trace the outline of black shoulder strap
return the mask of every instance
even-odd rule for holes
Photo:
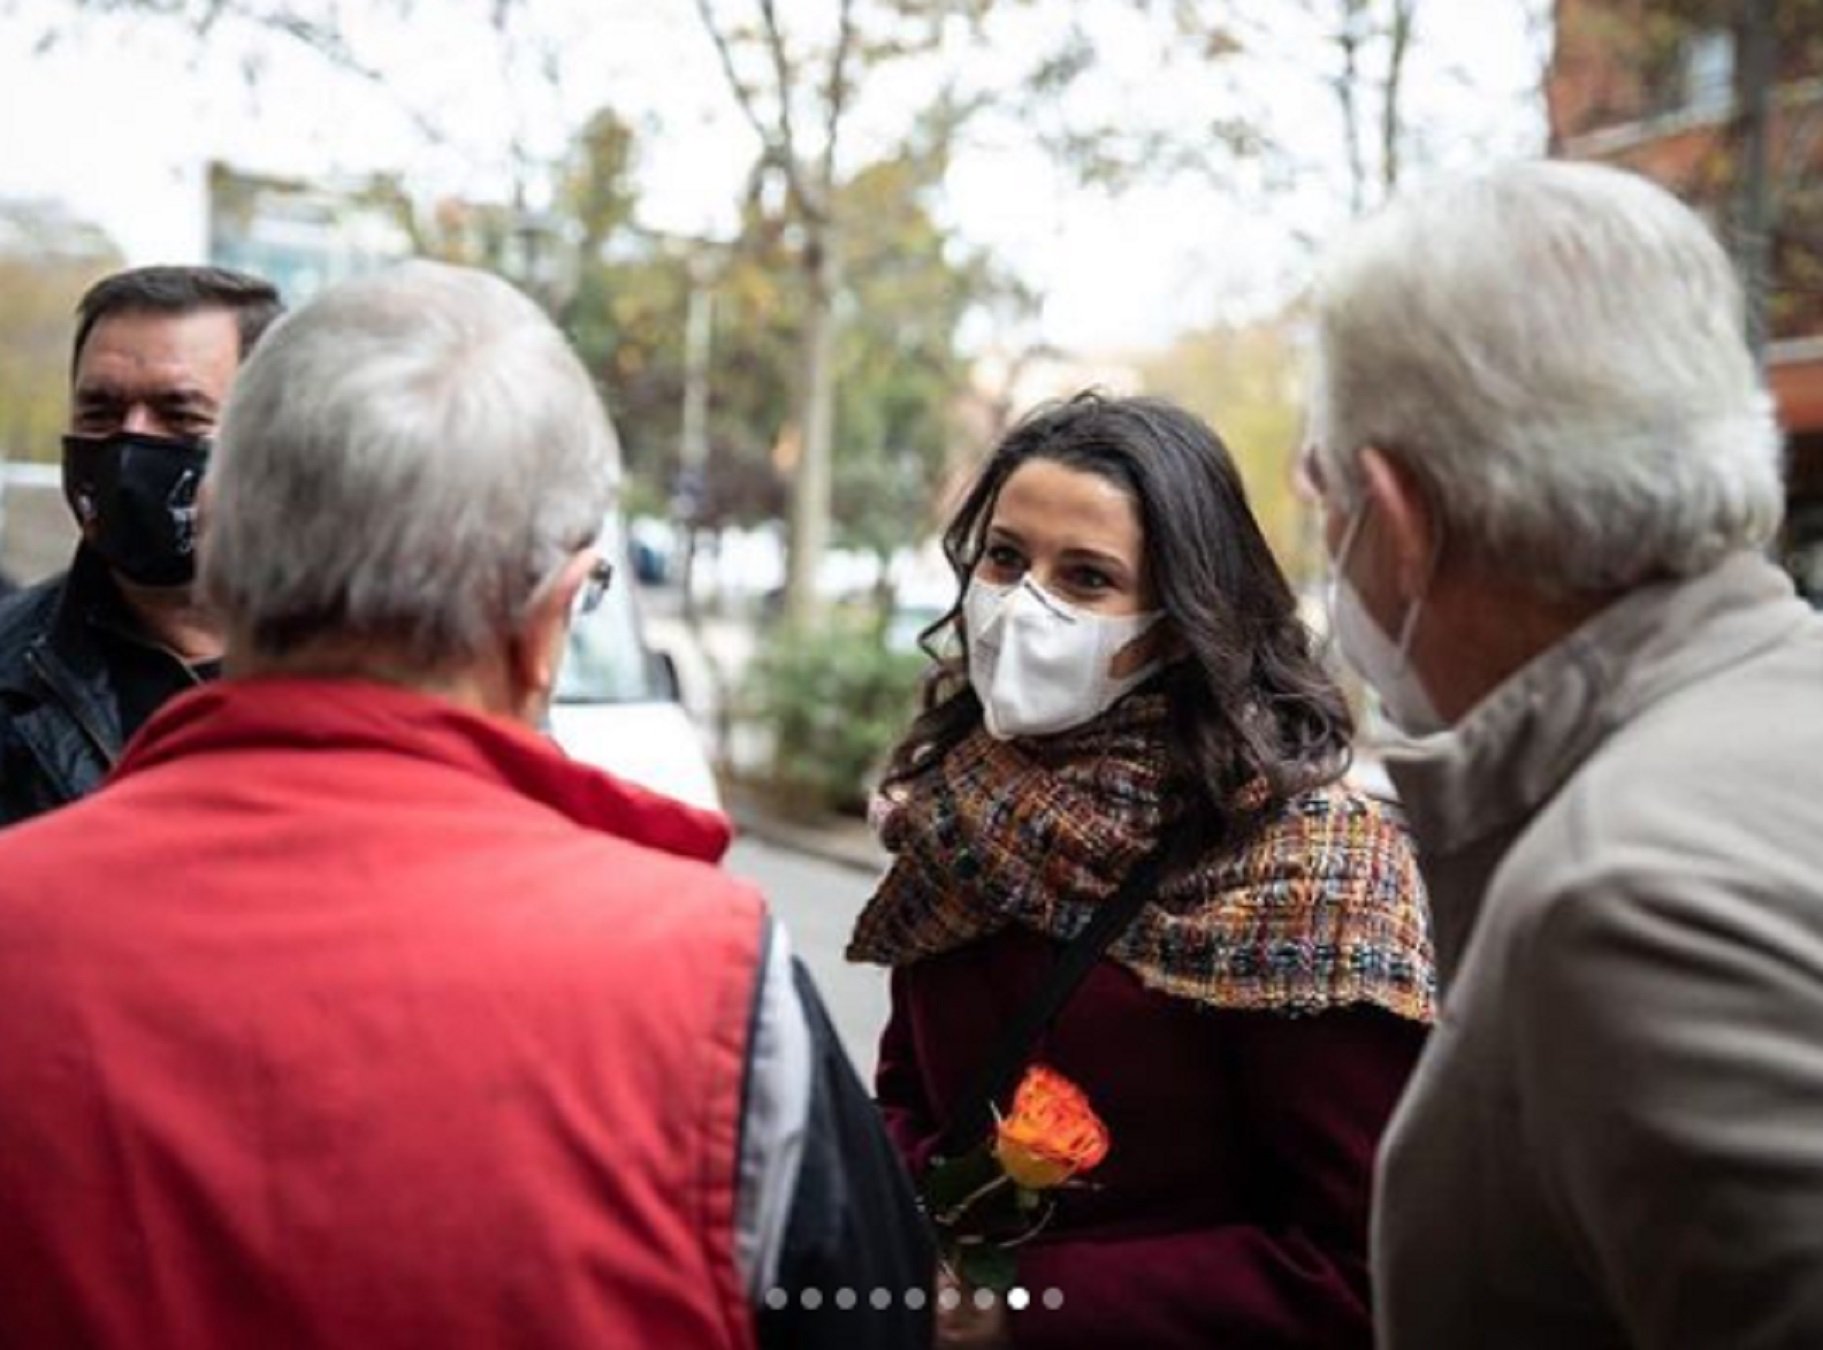
[[[960,1097],[943,1132],[937,1153],[952,1158],[974,1146],[993,1125],[993,1108],[1014,1085],[1026,1062],[1030,1050],[1111,943],[1128,927],[1146,901],[1153,895],[1164,861],[1167,840],[1162,841],[1134,867],[1113,897],[1098,907],[1089,923],[1065,947],[1040,988],[1003,1028],[983,1066]]]

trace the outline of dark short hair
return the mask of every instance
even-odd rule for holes
[[[278,290],[268,281],[246,273],[213,266],[152,265],[115,273],[95,283],[82,297],[77,306],[78,325],[72,349],[72,374],[89,334],[101,319],[120,313],[149,312],[183,315],[200,311],[220,309],[234,313],[238,324],[240,356],[244,359],[270,325],[285,311]]]
[[[1338,778],[1348,767],[1353,724],[1342,696],[1322,664],[1315,639],[1299,617],[1296,598],[1255,519],[1234,461],[1219,437],[1194,414],[1160,399],[1111,397],[1091,392],[1040,408],[1005,434],[960,505],[944,535],[943,548],[959,585],[957,603],[922,635],[925,648],[938,662],[921,715],[888,764],[887,782],[914,780],[981,723],[981,703],[968,683],[961,597],[980,557],[1001,487],[1019,467],[1036,458],[1099,475],[1129,494],[1141,519],[1145,561],[1163,612],[1184,653],[1148,684],[1166,694],[1172,731],[1167,747],[1205,839],[1243,832],[1294,794]]]

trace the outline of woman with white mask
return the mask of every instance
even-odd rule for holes
[[[1035,412],[999,444],[944,535],[960,589],[955,607],[924,636],[935,661],[923,712],[893,756],[875,816],[895,863],[856,926],[849,957],[891,966],[893,1007],[875,1086],[890,1127],[949,1245],[953,1283],[939,1300],[940,1345],[1369,1346],[1365,1229],[1374,1146],[1422,1043],[1435,987],[1423,897],[1404,831],[1373,802],[1342,785],[1352,727],[1219,439],[1195,417],[1162,401],[1084,396]],[[1036,1191],[1007,1152],[1009,1089],[1039,1063],[1078,1088],[1102,1130],[1045,1179],[1094,1165],[1082,1180]],[[1026,1294],[975,1301],[990,1278]],[[985,1197],[957,1208],[957,1177]]]

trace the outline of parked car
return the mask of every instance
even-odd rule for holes
[[[625,539],[615,521],[602,533],[602,546],[616,562],[617,576],[597,609],[577,618],[571,630],[550,713],[550,734],[571,757],[691,804],[720,811],[720,797],[701,734],[680,703],[676,672],[669,658],[648,647],[640,624]]]

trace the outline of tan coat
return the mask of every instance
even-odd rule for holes
[[[1387,1350],[1557,1350],[1617,1346],[1727,1350],[1823,1347],[1823,621],[1794,597],[1785,575],[1757,555],[1739,555],[1697,579],[1654,586],[1626,597],[1509,680],[1452,731],[1395,753],[1388,765],[1411,812],[1433,905],[1444,999],[1440,1018],[1382,1148],[1373,1244],[1379,1334]]]

